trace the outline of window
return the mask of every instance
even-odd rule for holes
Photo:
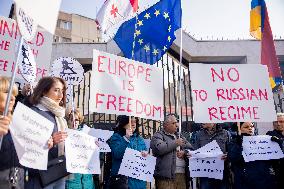
[[[63,29],[70,30],[72,29],[72,23],[67,21],[62,20],[58,20],[57,23],[57,27],[59,27]]]

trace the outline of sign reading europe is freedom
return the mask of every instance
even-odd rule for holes
[[[267,67],[263,65],[249,64],[235,65],[209,64],[211,65],[203,64],[193,64],[189,65],[191,82],[194,118],[195,122],[208,123],[227,122],[248,121],[246,120],[261,122],[267,122],[276,120],[276,115],[273,100],[272,91],[270,86]]]
[[[163,120],[163,78],[161,69],[147,64],[135,61],[118,56],[95,50],[94,49],[93,55],[91,87],[91,92],[92,98],[90,98],[90,111],[103,113],[123,115],[131,115],[143,118],[155,120]]]

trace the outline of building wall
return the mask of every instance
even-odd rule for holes
[[[78,42],[82,43],[96,42],[100,41],[101,36],[99,31],[98,31],[96,22],[92,19],[75,14],[70,14],[63,12],[60,11],[58,17],[56,29],[54,37],[54,42]]]

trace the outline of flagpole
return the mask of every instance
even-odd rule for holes
[[[5,109],[3,113],[3,116],[7,116],[8,114],[10,101],[13,88],[15,82],[15,78],[18,67],[18,63],[20,58],[20,50],[22,46],[23,42],[23,38],[21,35],[19,44],[18,49],[18,53],[16,62],[14,63],[12,75],[10,82],[7,98],[6,97]],[[3,136],[0,136],[0,149],[1,151]]]
[[[180,104],[179,111],[179,116],[180,114],[179,121],[179,137],[180,139],[181,131],[181,125],[182,108],[181,97],[182,99],[181,90],[182,89],[181,82],[181,77],[182,65],[183,49],[183,41],[182,43],[183,37],[182,16],[182,10],[181,13],[181,20],[180,37],[180,52],[179,67],[179,71],[180,75],[179,80],[179,98],[178,103]]]

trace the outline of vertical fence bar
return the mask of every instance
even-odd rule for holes
[[[176,86],[177,88],[176,84],[175,71],[175,67],[174,63],[175,65],[173,58],[172,60],[172,70],[173,84],[173,90],[174,100],[175,110],[175,114],[177,114],[177,102],[176,91]]]
[[[171,110],[171,100],[170,95],[171,97],[170,93],[171,95],[170,90],[171,92],[170,86],[171,88],[170,83],[170,75],[169,64],[169,60],[168,62],[169,57],[167,53],[167,65],[168,79],[168,87],[169,101],[169,109],[170,113],[172,113]]]

